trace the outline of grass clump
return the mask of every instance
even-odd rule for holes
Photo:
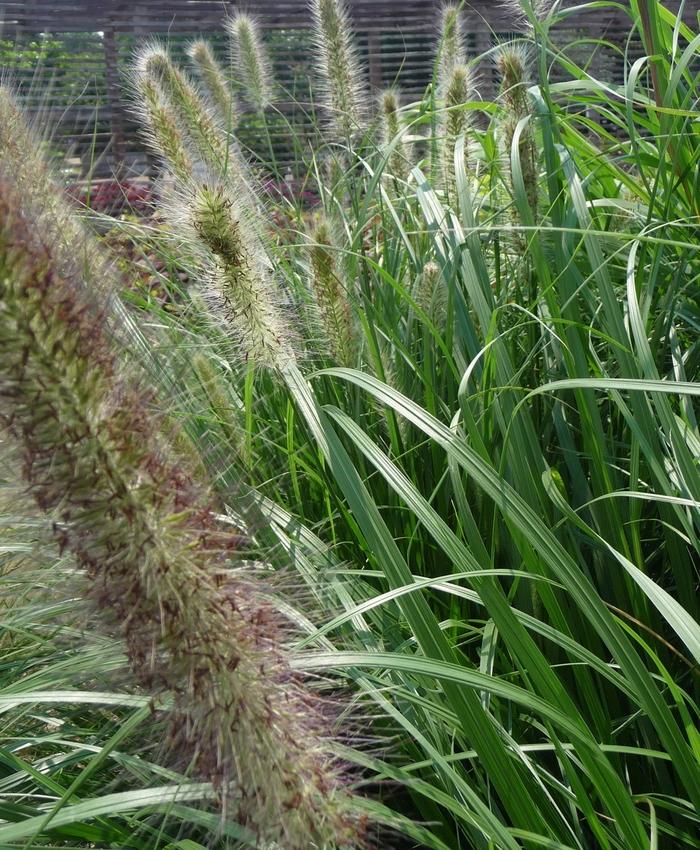
[[[110,735],[131,734],[123,696],[112,683],[116,729],[93,722],[101,765],[85,778],[59,747],[81,748],[77,733],[49,742],[38,708],[29,716],[17,707],[56,697],[60,720],[76,717],[61,695],[68,686],[93,696],[96,683],[64,657],[52,666],[46,601],[23,598],[13,577],[11,625],[19,667],[2,669],[15,738],[37,742],[21,767],[0,780],[29,802],[2,810],[0,844],[31,839],[50,847],[64,837],[41,823],[49,805],[81,827],[113,829],[124,846],[132,816],[148,848],[254,846],[270,848],[380,846],[525,850],[637,850],[697,847],[699,797],[697,675],[700,660],[698,412],[700,268],[698,244],[696,35],[654,0],[635,1],[629,9],[629,45],[643,43],[647,61],[616,51],[627,72],[624,82],[601,81],[554,40],[568,9],[522,3],[519,42],[498,45],[488,58],[499,79],[493,101],[480,101],[453,9],[446,9],[443,48],[436,44],[436,81],[447,56],[455,58],[444,83],[402,108],[394,91],[377,101],[373,121],[357,113],[358,77],[348,17],[338,3],[314,4],[328,125],[315,128],[323,144],[294,165],[314,190],[314,205],[263,194],[232,133],[212,122],[222,147],[212,156],[201,132],[210,106],[194,88],[186,109],[175,104],[181,71],[159,59],[139,66],[179,140],[163,150],[172,189],[163,207],[171,230],[156,248],[167,307],[136,286],[107,300],[114,337],[138,340],[139,382],[133,384],[122,349],[108,349],[113,378],[104,379],[102,347],[84,348],[98,369],[64,365],[85,342],[66,325],[83,290],[71,264],[50,252],[39,265],[58,279],[2,314],[7,426],[43,462],[16,472],[57,516],[56,535],[96,588],[114,563],[116,583],[101,590],[129,634],[128,607],[145,613],[138,619],[152,653],[133,672],[131,699],[169,693],[180,727],[152,718],[161,740],[176,740],[199,774],[155,755],[135,769],[136,747],[109,745]],[[33,241],[11,235],[32,225],[6,191],[5,302],[36,278]],[[176,783],[187,804],[155,811],[145,800],[124,811],[87,810],[66,791],[79,781],[90,803],[137,790],[171,802]],[[31,546],[30,511],[8,519],[6,564],[15,574],[17,545]],[[104,439],[94,446],[72,420],[57,432],[54,414],[80,403]],[[175,418],[198,463],[174,462],[170,436]],[[223,508],[250,539],[224,552]],[[274,592],[248,561],[273,578],[281,569],[294,593]],[[117,499],[100,484],[105,456],[121,483]],[[74,322],[104,338],[90,305]],[[96,478],[75,495],[73,468]],[[92,662],[98,682],[113,682],[102,658]],[[222,812],[223,775],[238,777]],[[137,244],[151,232],[147,221],[128,231]],[[191,670],[187,640],[207,660]],[[48,792],[41,779],[54,763],[56,784]],[[155,400],[165,397],[169,416],[157,419]],[[169,267],[188,269],[187,283],[167,273]],[[39,660],[36,680],[26,670],[33,651]],[[361,775],[367,796],[350,792]]]
[[[28,205],[21,182],[3,168],[0,174],[0,275],[3,426],[16,443],[23,459],[21,476],[39,508],[53,516],[53,534],[60,549],[70,553],[85,578],[86,593],[107,631],[113,629],[123,639],[134,679],[157,699],[162,692],[172,701],[168,746],[186,772],[209,781],[222,800],[223,811],[234,811],[239,824],[258,840],[301,850],[311,840],[327,848],[355,843],[359,827],[347,811],[341,767],[328,750],[328,708],[290,665],[285,647],[293,626],[274,602],[274,596],[250,570],[229,567],[240,538],[217,519],[217,510],[188,461],[167,442],[168,427],[152,412],[153,398],[133,370],[125,370],[108,332],[108,309],[85,284],[77,251],[72,262],[52,239],[54,209],[42,206],[39,191]],[[205,193],[194,202],[195,225],[220,261],[226,283],[240,292],[246,262],[234,235],[227,232],[229,207],[218,193]],[[256,350],[265,346],[264,330],[246,340]]]

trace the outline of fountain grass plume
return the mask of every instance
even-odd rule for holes
[[[382,141],[385,149],[394,143],[394,148],[389,157],[388,164],[390,175],[401,181],[407,181],[410,173],[412,161],[412,153],[408,144],[404,139],[400,110],[399,92],[394,87],[382,91],[379,98],[382,127]]]
[[[251,462],[246,449],[246,440],[243,423],[244,413],[244,403],[233,388],[233,382],[227,379],[215,365],[216,361],[211,352],[195,351],[190,358],[192,370],[197,377],[216,426],[224,431],[227,437],[227,445],[233,447],[240,461],[247,465]]]
[[[472,98],[472,83],[470,70],[465,65],[458,65],[452,71],[445,90],[444,107],[440,114],[440,120],[438,129],[441,188],[452,201],[456,203],[455,192],[455,156],[457,141],[468,130],[470,123],[470,113],[462,106]],[[464,155],[468,156],[468,141],[465,137]]]
[[[227,185],[214,181],[207,183],[192,183],[169,198],[165,208],[166,214],[177,230],[185,235],[197,255],[202,278],[206,283],[212,312],[221,316],[236,342],[243,358],[254,364],[280,370],[295,360],[290,331],[292,322],[281,304],[281,295],[274,285],[271,266],[260,237],[251,218],[251,212]]]
[[[349,14],[342,0],[311,0],[316,45],[319,56],[319,78],[330,125],[342,141],[347,141],[359,134],[365,125],[365,113],[363,104],[366,100],[360,65],[355,48]]]
[[[137,88],[143,88],[144,81],[150,81],[158,86],[172,111],[172,122],[187,140],[192,152],[214,173],[223,174],[236,163],[227,135],[189,77],[174,65],[166,49],[157,43],[145,47],[138,55],[135,64]]]
[[[192,161],[187,149],[186,141],[174,116],[160,84],[147,76],[142,76],[138,81],[140,115],[145,128],[145,139],[148,144],[175,176],[181,180],[186,180],[191,177],[193,169]]]
[[[46,224],[55,210],[38,195],[29,201],[4,161],[0,169],[0,423],[21,447],[24,483],[38,506],[54,517],[53,532],[61,548],[74,556],[103,625],[123,636],[133,675],[150,692],[170,694],[170,747],[195,775],[209,780],[262,847],[275,843],[289,850],[359,846],[358,823],[348,812],[347,782],[342,766],[328,753],[332,727],[327,706],[290,665],[285,639],[290,627],[255,577],[227,566],[240,541],[217,521],[216,506],[185,460],[176,456],[153,409],[154,398],[135,373],[128,371],[109,331],[107,303],[85,281],[81,262],[66,255]]]
[[[310,282],[321,325],[332,357],[341,366],[354,367],[357,362],[359,343],[355,328],[353,315],[341,269],[337,261],[337,251],[331,225],[325,218],[314,225],[309,235],[310,239],[309,252],[311,272]]]
[[[438,43],[437,74],[438,95],[443,98],[455,68],[465,65],[467,58],[464,43],[464,36],[461,19],[461,6],[457,4],[446,4],[441,8],[440,23],[440,31]]]
[[[387,143],[397,135],[400,129],[399,112],[400,105],[398,93],[395,88],[389,88],[380,93],[380,102],[383,121],[383,134],[385,143]]]
[[[445,326],[447,313],[447,289],[440,268],[434,261],[430,260],[425,265],[416,280],[413,291],[413,296],[417,304],[439,330],[443,330]]]
[[[521,132],[518,144],[518,153],[523,182],[533,218],[537,220],[538,196],[538,156],[536,139],[531,117],[532,113],[528,97],[528,56],[526,48],[517,43],[506,43],[499,48],[496,57],[497,66],[501,79],[501,88],[500,95],[502,106],[501,128],[503,153],[507,164],[507,171],[510,176],[512,189],[512,175],[511,156],[516,129],[520,121],[525,118],[531,119]]]
[[[256,19],[243,12],[239,12],[226,23],[230,41],[231,58],[243,88],[245,98],[258,112],[262,112],[273,102],[273,75],[272,66],[262,39]]]
[[[230,130],[237,124],[237,110],[232,90],[226,78],[224,71],[215,57],[209,43],[202,39],[197,39],[188,48],[188,56],[210,103],[217,115],[223,127]]]

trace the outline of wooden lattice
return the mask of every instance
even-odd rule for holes
[[[126,74],[134,49],[147,38],[167,38],[177,56],[193,36],[205,34],[210,37],[222,60],[227,54],[221,22],[240,5],[259,18],[271,49],[281,92],[277,120],[271,120],[271,142],[279,159],[291,158],[288,121],[300,130],[301,139],[310,125],[306,114],[311,97],[309,82],[313,75],[309,10],[306,0],[265,0],[245,3],[232,0],[143,0],[135,4],[118,0],[0,0],[0,44],[4,76],[14,82],[25,104],[53,134],[55,151],[69,152],[66,160],[82,172],[144,172],[148,165],[129,102]],[[376,90],[397,81],[406,95],[421,92],[432,76],[435,37],[442,0],[350,0],[349,4],[370,87]],[[581,14],[568,21],[558,34],[560,47],[595,62],[595,73],[607,73],[611,80],[621,80],[625,60],[613,50],[596,49],[588,39],[605,38],[625,50],[630,21],[620,9],[604,8]],[[470,0],[463,11],[469,53],[473,56],[481,55],[517,28],[499,0]],[[253,151],[266,155],[254,126],[246,130],[245,121],[241,134]],[[479,80],[484,96],[492,93],[492,68],[487,60],[483,63]],[[685,3],[685,17],[693,23],[700,7],[700,0]]]

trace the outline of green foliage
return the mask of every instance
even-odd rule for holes
[[[154,274],[168,304],[136,285],[126,290],[120,321],[156,391],[222,501],[253,535],[258,556],[292,576],[299,631],[291,663],[295,670],[326,676],[354,702],[336,753],[363,773],[371,789],[353,803],[373,829],[395,828],[406,838],[377,837],[380,847],[405,841],[429,848],[614,850],[699,847],[700,737],[698,730],[700,487],[698,405],[700,303],[698,38],[656,0],[632,0],[629,43],[644,43],[644,57],[625,55],[625,83],[602,82],[554,45],[552,27],[569,12],[522,3],[527,34],[500,51],[501,94],[492,102],[442,103],[440,90],[413,104],[391,103],[393,139],[379,120],[350,146],[351,115],[342,142],[299,147],[298,169],[319,199],[313,214],[297,199],[255,198],[240,188],[245,165],[218,125],[208,148],[190,131],[187,155],[210,168],[176,172],[167,233]],[[64,584],[55,579],[51,605],[29,577],[54,571],[61,558],[40,545],[42,521],[20,506],[8,512],[1,544],[7,594],[1,698],[8,730],[0,782],[10,801],[0,810],[2,846],[127,846],[151,847],[235,846],[246,839],[231,813],[218,814],[209,789],[177,776],[164,752],[139,753],[137,745],[163,732],[141,712],[149,694],[130,683],[117,686],[105,651],[82,658]],[[253,371],[254,352],[201,299],[213,276],[198,264],[204,250],[240,269],[239,222],[256,253],[255,269],[273,308],[283,307],[296,353]],[[172,209],[187,213],[188,198],[208,198],[211,221],[180,228]],[[189,107],[171,115],[185,129],[199,126],[197,99],[188,96]],[[123,226],[136,248],[155,238],[148,222]],[[281,116],[271,106],[257,114],[262,132]],[[339,315],[345,337],[329,345]],[[325,313],[325,337],[314,333]],[[88,635],[88,647],[108,641]],[[401,151],[401,174],[391,173]]]

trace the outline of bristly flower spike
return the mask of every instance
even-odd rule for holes
[[[186,197],[174,205],[175,217],[184,209],[194,241],[204,246],[203,271],[220,303],[224,317],[237,338],[244,358],[255,364],[281,370],[296,358],[290,342],[290,321],[279,306],[280,295],[272,283],[269,262],[263,252],[261,243],[246,219],[245,210],[239,208],[231,192],[222,185],[200,185],[192,188],[190,197]]]
[[[41,153],[41,148],[37,136],[9,90],[0,84],[0,164],[11,177],[26,208],[38,203],[46,213],[43,217],[44,236],[51,241],[59,262],[80,262],[85,277],[95,292],[111,293],[116,283],[115,271],[108,257],[102,252],[97,250],[94,240],[85,239],[86,229],[84,221],[73,213],[73,207],[65,193],[63,181],[58,181]]]
[[[439,96],[443,97],[455,68],[466,64],[467,57],[465,48],[461,17],[460,4],[445,4],[441,10],[441,22],[438,46],[438,56],[437,79]]]
[[[34,136],[22,112],[17,104],[8,87],[0,84],[0,156],[2,160],[15,176],[18,181],[28,181],[28,186],[50,180],[48,165],[40,154]]]
[[[430,260],[425,265],[416,280],[413,295],[417,304],[430,319],[438,330],[443,330],[446,322],[447,308],[447,289],[440,268],[434,261]]]
[[[325,100],[325,104],[331,126],[342,141],[348,141],[361,132],[365,122],[365,111],[363,107],[363,86],[360,66],[354,43],[349,14],[342,0],[311,0],[316,44],[319,55],[319,76]]]
[[[536,22],[545,20],[552,11],[560,2],[560,0],[504,0],[503,5],[504,9],[504,13],[509,14],[516,29],[530,33],[533,31]]]
[[[137,81],[140,98],[140,112],[146,128],[146,142],[178,179],[185,181],[192,176],[193,164],[187,149],[187,144],[159,82],[143,74]]]
[[[331,227],[328,221],[322,219],[313,229],[310,234],[311,243],[309,249],[311,272],[311,287],[320,320],[332,357],[339,366],[354,367],[357,362],[359,344],[355,330],[353,315],[348,298],[347,288],[343,280],[342,271],[336,257],[336,249]]]
[[[512,187],[513,176],[511,160],[516,129],[520,121],[525,118],[530,119],[522,130],[519,139],[517,152],[527,199],[534,219],[537,219],[538,195],[538,153],[527,89],[527,70],[528,60],[526,48],[516,43],[510,43],[500,46],[496,59],[501,78],[501,99],[503,107],[502,126],[503,150]]]
[[[209,44],[204,39],[198,39],[191,44],[188,50],[190,60],[210,103],[216,112],[223,127],[230,131],[237,124],[237,110],[232,90],[220,65],[215,57]]]
[[[382,126],[382,139],[385,149],[393,143],[394,147],[388,161],[390,176],[405,182],[408,178],[412,162],[410,147],[404,138],[400,112],[399,92],[394,88],[390,88],[381,93],[380,99]]]
[[[273,101],[273,76],[272,65],[269,58],[256,19],[240,11],[226,23],[229,34],[232,62],[243,88],[245,98],[259,112],[263,112]]]
[[[470,100],[472,95],[471,73],[465,65],[458,65],[453,70],[447,84],[444,106],[442,111],[438,130],[439,138],[440,173],[442,189],[453,203],[456,203],[455,192],[456,185],[455,156],[458,140],[468,131],[470,120],[470,114],[463,105]],[[466,168],[468,151],[468,140],[465,135],[464,152]]]

